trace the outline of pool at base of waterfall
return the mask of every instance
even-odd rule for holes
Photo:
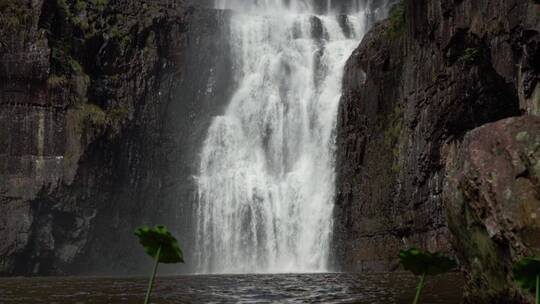
[[[164,277],[158,277],[153,291],[151,303],[356,303],[360,304],[377,303],[412,303],[418,278],[405,273],[354,274],[346,273],[319,273],[317,274],[211,275],[195,275]],[[52,277],[50,278],[8,278],[0,279],[0,302],[4,304],[27,303],[69,304],[80,303],[143,303],[148,279],[139,277],[135,278]],[[428,279],[422,298],[422,303],[443,304],[461,303],[463,280],[459,274],[453,273]]]

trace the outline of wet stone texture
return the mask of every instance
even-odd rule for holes
[[[397,254],[399,249],[414,246],[461,255],[467,251],[454,237],[460,238],[447,221],[447,203],[443,198],[443,187],[447,182],[447,163],[451,163],[449,145],[459,145],[471,130],[509,117],[537,114],[539,78],[540,5],[534,1],[513,0],[413,1],[404,1],[405,18],[395,18],[379,23],[367,35],[347,63],[343,84],[343,95],[338,121],[337,144],[337,180],[334,256],[337,269],[368,271],[392,270],[397,268]],[[533,118],[520,120],[531,133],[538,132]],[[463,269],[471,280],[481,280],[466,262]],[[495,130],[490,135],[496,140],[499,136]],[[478,259],[479,264],[489,263],[489,260]],[[511,261],[509,255],[505,261],[507,266]],[[509,275],[506,267],[504,276]]]
[[[180,1],[160,0],[144,1],[110,0],[106,6],[99,1],[32,1],[7,0],[1,2],[0,19],[0,240],[0,275],[125,274],[146,271],[149,261],[141,251],[132,230],[143,224],[166,224],[187,244],[195,182],[192,177],[196,169],[197,148],[212,116],[218,114],[227,98],[228,53],[226,25],[228,13],[188,8]]]
[[[468,284],[466,290],[471,303],[517,303],[523,301],[520,297],[511,277],[512,263],[525,256],[538,256],[540,252],[540,116],[524,116],[517,118],[511,118],[483,126],[468,133],[462,143],[448,146],[449,156],[447,160],[448,176],[444,188],[444,199],[449,221],[450,228],[455,237],[455,243],[460,260],[464,267],[469,270],[467,274]]]

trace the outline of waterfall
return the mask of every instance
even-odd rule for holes
[[[235,92],[224,114],[214,118],[202,148],[198,186],[198,200],[196,208],[196,243],[195,254],[198,272],[211,273],[319,272],[327,271],[329,248],[333,225],[332,220],[335,176],[334,169],[335,133],[344,64],[365,32],[367,23],[365,6],[354,0],[352,7],[358,8],[345,15],[327,13],[317,16],[311,0],[217,0],[216,7],[222,9],[232,9],[230,42],[232,46],[233,74],[231,78],[235,84]],[[328,12],[332,1],[328,0]]]

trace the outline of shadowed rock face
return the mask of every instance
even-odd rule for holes
[[[447,0],[419,1],[405,1],[405,17],[402,25],[399,18],[382,22],[369,33],[351,57],[346,67],[338,126],[337,185],[335,238],[335,259],[342,270],[384,270],[397,268],[396,254],[400,248],[415,246],[436,250],[461,252],[464,248],[458,243],[452,248],[452,235],[448,227],[443,200],[443,191],[448,153],[444,148],[451,142],[461,142],[467,132],[485,124],[509,117],[536,113],[538,80],[539,5],[532,1],[510,0],[503,1],[479,0],[451,1]]]
[[[186,9],[181,1],[117,1],[102,7],[92,2],[82,6],[77,1],[7,1],[2,11],[0,37],[0,237],[0,275],[100,274],[138,273],[148,262],[132,234],[134,228],[143,224],[166,224],[188,245],[192,201],[194,195],[193,175],[197,170],[197,150],[212,116],[220,113],[229,93],[227,79],[230,69],[227,43],[222,39],[226,34],[227,12]]]
[[[466,272],[467,283],[466,290],[469,303],[520,303],[526,301],[519,294],[519,289],[515,286],[510,272],[513,263],[523,256],[538,256],[540,252],[540,220],[538,216],[540,209],[540,116],[524,116],[516,118],[511,118],[482,126],[468,133],[461,143],[453,143],[448,146],[447,171],[448,176],[444,186],[444,199],[450,229],[454,235],[456,252]]]

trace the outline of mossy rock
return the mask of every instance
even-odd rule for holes
[[[463,53],[461,57],[459,59],[469,65],[475,64],[479,62],[481,58],[481,53],[480,49],[476,48],[466,48]]]
[[[406,5],[405,1],[400,1],[392,7],[389,13],[389,17],[390,25],[388,30],[388,34],[392,39],[397,38],[401,36],[405,33],[406,25]]]

